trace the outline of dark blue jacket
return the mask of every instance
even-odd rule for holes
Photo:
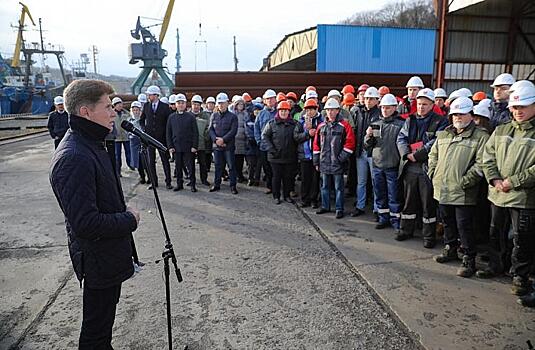
[[[511,121],[511,114],[508,108],[508,102],[501,102],[493,100],[491,106],[490,123],[493,129],[500,125],[507,123]]]
[[[258,152],[258,147],[254,134],[254,126],[255,122],[254,115],[252,116],[250,115],[246,118],[245,123],[245,134],[246,138],[245,153],[246,156],[256,156]]]
[[[254,133],[256,141],[261,151],[267,151],[268,147],[262,140],[262,134],[263,130],[269,121],[274,119],[277,112],[276,108],[271,109],[265,106],[263,110],[257,115],[255,122]]]
[[[120,182],[112,166],[111,160],[104,147],[104,138],[108,133],[108,129],[81,117],[71,115],[70,123],[71,127],[53,155],[50,171],[50,183],[65,218],[70,255],[77,278],[85,281],[86,286],[97,289],[106,288],[119,284],[127,279],[133,274],[132,251],[131,247],[132,233],[138,227],[133,213],[127,212]]]
[[[211,117],[210,121],[209,130],[209,134],[212,141],[214,150],[235,150],[235,137],[237,133],[238,127],[238,121],[237,116],[233,113],[227,110],[223,113],[218,112],[214,112]],[[220,147],[215,144],[216,137],[222,137],[227,147]]]
[[[298,158],[300,161],[307,160],[312,161],[313,157],[313,145],[314,137],[306,137],[305,141],[301,142],[298,148]],[[311,119],[312,128],[317,129],[320,124],[324,122],[324,120],[321,114],[317,112],[317,115]],[[305,114],[302,114],[299,120],[299,122],[303,128],[304,132],[308,134],[308,131],[305,126],[305,118],[306,120]]]
[[[51,137],[55,140],[57,136],[61,140],[69,128],[69,114],[65,111],[62,113],[55,111],[49,114],[47,126]]]
[[[167,144],[168,148],[174,148],[176,152],[191,152],[191,148],[197,149],[199,146],[199,133],[195,116],[191,113],[186,111],[182,113],[176,112],[171,114],[168,119],[166,137],[167,135]]]

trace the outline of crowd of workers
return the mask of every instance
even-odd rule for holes
[[[316,215],[331,212],[331,203],[334,198],[335,218],[340,219],[345,216],[344,199],[355,196],[352,217],[364,214],[367,200],[373,198],[373,212],[377,220],[376,229],[394,228],[396,241],[411,239],[416,231],[421,229],[424,248],[435,248],[438,234],[443,232],[444,251],[433,259],[439,263],[461,260],[458,276],[488,278],[506,274],[512,277],[512,293],[519,296],[518,302],[525,306],[535,307],[535,282],[530,282],[530,276],[535,270],[535,85],[527,80],[516,81],[510,73],[498,75],[492,85],[494,95],[490,98],[483,92],[473,93],[464,87],[449,94],[442,88],[430,89],[416,75],[407,82],[407,96],[395,97],[385,85],[379,88],[363,84],[356,88],[346,84],[341,91],[332,90],[321,99],[314,86],[309,86],[300,97],[294,92],[282,93],[270,89],[254,100],[247,92],[229,98],[225,92],[205,99],[196,94],[188,102],[184,93],[163,97],[158,86],[151,86],[130,105],[129,113],[118,96],[111,101],[116,113],[115,128],[107,138],[108,150],[116,161],[116,170],[120,176],[123,147],[128,167],[138,170],[141,183],[158,186],[156,171],[156,149],[148,147],[149,165],[140,159],[140,139],[119,127],[123,120],[128,120],[166,146],[170,152],[158,151],[167,189],[179,191],[188,186],[193,193],[198,191],[195,162],[199,164],[200,181],[212,192],[220,191],[222,180],[228,180],[232,194],[238,194],[237,183],[258,186],[265,182],[266,194],[271,194],[276,205],[283,201],[291,203],[300,196],[300,206],[317,208]],[[56,110],[49,117],[49,130],[57,146],[68,126],[62,98],[55,99]],[[488,263],[484,269],[476,269],[477,246],[485,246],[484,256]],[[216,170],[212,184],[207,179],[213,162]],[[153,172],[152,184],[146,175],[147,167]],[[172,175],[170,160],[176,164]],[[176,177],[176,187],[172,186],[172,177]]]

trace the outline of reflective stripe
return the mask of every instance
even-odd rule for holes
[[[322,152],[320,151],[313,151],[313,154],[319,154]]]
[[[412,220],[416,219],[417,215],[415,214],[401,214],[401,219],[407,219]]]
[[[392,213],[391,211],[390,216],[399,218],[401,215],[398,213]]]
[[[381,214],[388,213],[391,211],[388,209],[377,209],[378,213]]]
[[[354,152],[350,149],[344,147],[343,150],[351,154]]]
[[[431,223],[435,223],[436,221],[436,217],[432,217],[434,218],[422,218],[423,223],[429,224]]]

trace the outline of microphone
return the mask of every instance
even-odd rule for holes
[[[168,151],[166,147],[161,143],[143,131],[138,128],[137,128],[130,122],[126,120],[122,120],[121,127],[127,131],[139,137],[146,145],[151,146],[161,151],[166,152]]]

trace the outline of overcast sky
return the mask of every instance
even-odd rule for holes
[[[163,62],[175,73],[176,29],[180,29],[181,71],[205,70],[233,71],[233,35],[237,41],[238,68],[242,71],[256,71],[262,66],[262,60],[280,41],[287,34],[321,24],[333,24],[357,12],[380,8],[391,0],[361,1],[354,0],[260,1],[240,1],[232,0],[222,1],[202,0],[190,1],[176,0],[169,27],[163,45],[169,54]],[[139,67],[128,63],[128,44],[135,41],[130,37],[130,30],[134,29],[138,15],[151,18],[163,18],[168,0],[133,0],[129,1],[99,0],[84,1],[80,0],[22,0],[28,7],[37,26],[29,26],[25,36],[27,42],[39,42],[38,17],[42,17],[45,43],[61,44],[66,51],[65,55],[69,63],[78,59],[81,53],[89,53],[90,45],[96,45],[100,52],[98,56],[98,72],[107,75],[114,74],[135,77],[139,72]],[[16,39],[16,32],[11,26],[17,24],[21,7],[16,0],[0,0],[0,51],[4,58],[12,56]],[[150,29],[158,37],[161,27],[154,27]],[[197,44],[197,51],[195,41],[207,41],[206,50],[203,44]],[[143,23],[152,25],[155,21],[141,19]],[[202,36],[199,38],[199,22],[202,22]],[[52,57],[47,62],[54,67]],[[92,63],[89,70],[93,71]]]

